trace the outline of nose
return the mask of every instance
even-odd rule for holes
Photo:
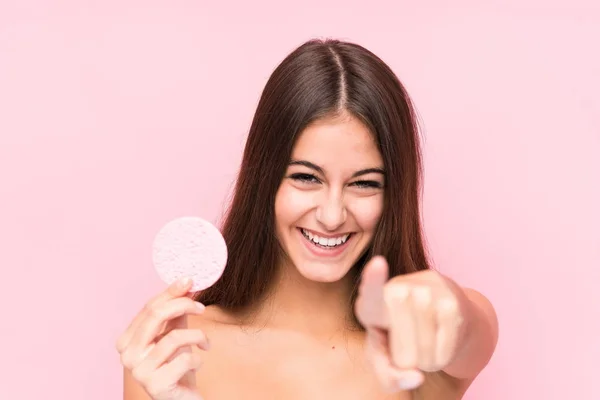
[[[340,227],[346,220],[347,214],[345,206],[341,195],[334,195],[330,195],[322,201],[320,203],[316,211],[316,219],[326,230],[333,231]]]

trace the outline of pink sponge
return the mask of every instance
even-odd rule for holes
[[[183,217],[170,221],[159,231],[154,240],[153,247],[153,262],[160,279],[169,284],[183,277],[189,277],[194,281],[190,291],[197,291],[205,289],[214,284],[221,276],[225,267],[227,259],[227,248],[223,237],[218,229],[210,223],[198,217]]]

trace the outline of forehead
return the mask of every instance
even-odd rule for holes
[[[316,163],[325,167],[329,166],[344,165],[350,168],[354,166],[358,169],[366,167],[383,166],[381,156],[373,135],[365,125],[356,118],[351,116],[343,116],[345,117],[329,118],[317,121],[307,127],[301,134],[296,143],[292,152],[292,158],[306,160]]]

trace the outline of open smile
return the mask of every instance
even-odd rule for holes
[[[308,250],[315,255],[322,257],[333,257],[338,256],[344,252],[344,250],[348,248],[349,242],[353,239],[354,233],[345,234],[338,237],[322,238],[303,228],[297,228],[298,231],[302,237],[302,240]]]

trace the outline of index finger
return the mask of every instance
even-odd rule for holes
[[[381,256],[376,256],[366,264],[362,273],[358,296],[355,307],[355,312],[358,319],[367,329],[373,327],[385,329],[389,326],[389,320],[384,299],[384,287],[388,279],[389,274],[387,261]]]
[[[188,277],[184,277],[174,282],[167,287],[164,291],[160,293],[149,301],[146,305],[146,307],[150,308],[156,305],[178,297],[181,297],[185,295],[190,296],[195,293],[189,291],[192,285],[192,279]]]

